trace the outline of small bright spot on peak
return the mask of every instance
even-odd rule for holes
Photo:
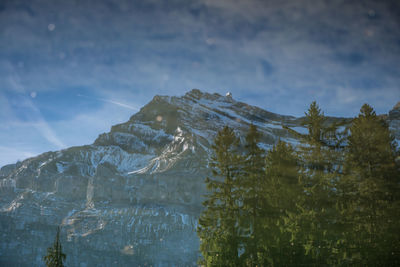
[[[124,254],[129,255],[134,255],[135,253],[135,252],[132,245],[126,245],[122,251],[120,251]]]
[[[163,118],[161,117],[163,116],[158,115],[156,118],[157,121],[160,122],[161,122]]]
[[[53,31],[55,29],[55,25],[53,24],[49,24],[48,26],[48,30],[51,31]]]
[[[226,95],[226,97],[232,97],[232,93],[231,92],[227,92]]]
[[[33,99],[34,98],[37,96],[37,93],[33,91],[33,92],[30,93],[30,95]]]

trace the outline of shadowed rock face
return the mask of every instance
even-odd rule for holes
[[[0,169],[0,266],[43,266],[42,258],[54,239],[57,226],[62,225],[61,238],[68,266],[133,266],[137,265],[176,266],[186,266],[195,265],[199,255],[199,241],[196,235],[197,220],[202,208],[201,204],[205,193],[204,178],[211,173],[207,166],[212,142],[218,130],[227,125],[236,129],[242,138],[250,123],[257,125],[262,134],[261,146],[268,149],[279,139],[295,144],[299,141],[281,126],[289,126],[300,132],[306,131],[300,124],[303,119],[275,114],[234,100],[231,96],[204,93],[198,90],[193,90],[181,97],[156,96],[126,123],[113,126],[110,132],[99,135],[92,145],[71,148],[55,152],[49,152]],[[389,113],[388,120],[393,131],[400,132],[400,117],[397,108]],[[333,122],[344,118],[329,118]]]
[[[397,140],[400,140],[400,102],[398,102],[390,112],[389,110],[389,114],[388,119],[390,127],[394,135]]]

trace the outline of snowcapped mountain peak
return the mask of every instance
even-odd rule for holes
[[[259,146],[268,149],[280,139],[295,144],[299,141],[283,126],[287,126],[301,133],[308,131],[301,124],[302,118],[280,115],[237,101],[230,95],[211,94],[194,89],[181,96],[156,96],[126,122],[112,126],[110,131],[102,134],[90,145],[69,148],[58,152],[49,152],[0,169],[0,222],[4,222],[0,231],[3,240],[12,240],[12,246],[0,241],[0,256],[11,263],[22,254],[30,265],[40,265],[46,246],[52,242],[54,237],[51,230],[62,224],[63,247],[69,252],[66,264],[72,266],[112,266],[116,256],[122,252],[124,256],[118,258],[125,267],[133,264],[128,256],[133,250],[139,266],[151,259],[152,265],[191,266],[197,263],[199,239],[195,233],[205,190],[204,178],[210,175],[208,164],[212,144],[217,132],[225,126],[233,127],[243,141],[250,124],[256,125],[261,133]],[[400,134],[400,118],[395,108],[388,116],[391,128]]]

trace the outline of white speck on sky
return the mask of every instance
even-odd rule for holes
[[[50,31],[54,31],[55,29],[55,25],[53,24],[49,24],[48,27],[49,32]]]

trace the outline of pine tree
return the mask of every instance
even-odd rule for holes
[[[326,127],[326,118],[314,100],[305,114],[306,115],[304,125],[308,130],[308,134],[303,138],[302,143],[298,148],[299,161],[301,162],[300,175],[300,180],[303,186],[304,194],[304,202],[301,203],[301,212],[298,217],[298,225],[302,225],[302,231],[298,232],[298,239],[303,243],[307,254],[311,255],[315,264],[336,264],[336,260],[337,246],[339,238],[335,231],[338,212],[336,208],[337,197],[336,188],[336,182],[338,178],[340,168],[338,165],[338,153],[334,150],[339,146],[335,144],[336,136],[336,129],[331,127]]]
[[[255,125],[251,124],[248,132],[246,136],[243,171],[241,176],[240,187],[242,191],[243,201],[243,206],[240,218],[242,229],[248,229],[243,240],[244,252],[241,257],[243,264],[250,266],[262,265],[260,255],[265,254],[265,250],[262,244],[263,234],[262,224],[264,219],[265,193],[264,187],[265,185],[265,151],[258,146],[261,136]]]
[[[300,230],[298,218],[300,211],[298,207],[304,202],[303,188],[299,181],[299,168],[297,156],[292,146],[280,140],[267,154],[266,161],[266,186],[265,184],[266,205],[264,206],[265,218],[263,222],[263,226],[265,233],[263,241],[267,253],[261,266],[269,265],[274,266],[290,266],[298,264],[305,264],[308,262],[304,256],[305,252],[303,248],[303,244],[296,239]]]
[[[358,117],[354,120],[350,129],[352,134],[348,137],[348,151],[346,165],[348,172],[352,172],[361,177],[369,178],[374,177],[380,177],[387,180],[393,179],[396,172],[395,159],[395,154],[396,148],[394,139],[389,130],[387,123],[382,119],[378,117],[372,107],[367,104],[364,104],[361,109]]]
[[[204,259],[199,263],[209,266],[239,266],[239,259],[238,255],[240,242],[238,225],[239,209],[239,201],[240,195],[237,184],[240,171],[240,167],[241,158],[237,149],[238,148],[239,140],[232,129],[226,126],[218,133],[213,146],[214,154],[211,160],[210,165],[214,178],[206,178],[206,184],[209,192],[203,204],[205,208],[199,219],[198,233],[201,242],[200,249]]]
[[[345,176],[341,181],[342,199],[343,207],[345,207],[344,219],[350,230],[347,236],[347,246],[350,253],[349,259],[352,263],[359,264],[390,265],[395,262],[400,264],[400,228],[398,224],[400,217],[399,209],[400,175],[395,163],[395,144],[389,130],[387,123],[378,117],[371,106],[364,104],[361,109],[358,117],[354,119],[350,128],[351,134],[348,138],[348,145],[345,164]]]
[[[325,117],[321,110],[316,102],[317,101],[313,101],[310,106],[308,110],[309,111],[305,113],[306,116],[304,125],[307,127],[308,131],[308,143],[315,145],[321,145],[323,140],[322,137],[323,137],[324,129]]]
[[[58,227],[55,241],[52,247],[47,248],[47,255],[43,258],[45,262],[47,267],[64,267],[63,261],[65,261],[66,257],[66,256],[62,251],[61,243],[60,242],[59,237],[60,231],[60,227]]]

